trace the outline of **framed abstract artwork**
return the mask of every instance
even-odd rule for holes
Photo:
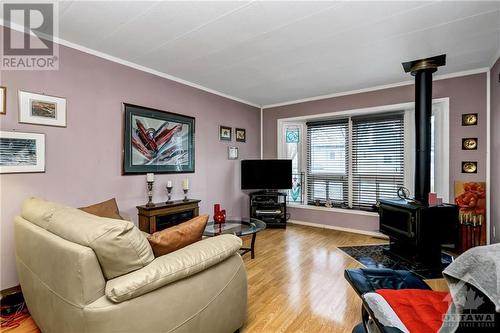
[[[242,128],[235,128],[235,137],[237,142],[246,142],[246,130]]]
[[[4,131],[0,131],[0,173],[20,173],[45,172],[45,134],[17,132]]]
[[[232,139],[232,127],[222,126],[223,125],[219,126],[219,139],[225,141],[231,141]]]
[[[123,174],[157,173],[193,173],[195,169],[195,150],[194,146],[195,124],[195,118],[187,116],[124,103],[124,137],[123,160]]]
[[[21,91],[19,91],[19,122],[24,123],[44,125],[51,126],[66,127],[66,99],[57,97]]]
[[[6,87],[4,87],[0,86],[0,114],[6,114]]]

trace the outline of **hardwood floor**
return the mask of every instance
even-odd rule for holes
[[[345,268],[362,267],[359,263],[343,253],[336,247],[340,246],[384,243],[384,241],[372,237],[324,229],[293,225],[289,225],[286,231],[268,229],[259,234],[256,243],[256,256],[253,260],[248,257],[244,258],[248,272],[249,306],[247,322],[242,331],[246,333],[259,332],[351,332],[353,326],[359,322],[361,301],[343,277]]]
[[[246,324],[241,331],[245,333],[266,332],[319,332],[350,333],[353,326],[360,321],[360,313],[361,301],[344,278],[344,269],[362,267],[359,263],[339,250],[338,246],[373,244],[380,244],[386,241],[367,236],[325,229],[294,225],[289,225],[286,230],[276,229],[267,229],[258,234],[256,241],[256,258],[251,260],[249,253],[244,256],[248,277],[248,315]],[[17,329],[7,331],[13,333],[32,333],[39,332],[30,317]],[[446,285],[441,278],[429,281],[432,288],[446,291]],[[249,243],[250,238],[246,238],[244,243]]]

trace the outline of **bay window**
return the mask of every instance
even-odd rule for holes
[[[397,105],[313,116],[284,119],[278,120],[278,158],[291,158],[293,162],[293,179],[294,188],[289,193],[289,202],[300,204],[362,210],[373,210],[378,200],[382,198],[395,198],[398,187],[405,186],[413,193],[414,171],[414,116],[413,103],[405,103]],[[448,98],[434,101],[432,121],[432,177],[431,182],[432,190],[449,202],[449,103]],[[299,187],[301,191],[300,198],[296,193]],[[294,190],[295,196],[290,197]]]

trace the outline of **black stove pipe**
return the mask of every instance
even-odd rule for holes
[[[416,148],[415,146],[415,182],[414,195],[416,200],[424,204],[428,204],[428,194],[430,193],[431,169],[431,127],[432,105],[432,73],[436,71],[436,67],[432,68],[420,69],[415,72],[415,137]]]
[[[446,55],[443,54],[438,56],[406,62],[402,64],[405,72],[410,72],[415,78],[415,181],[414,196],[417,201],[425,205],[428,205],[428,194],[430,193],[431,171],[431,133],[432,101],[432,74],[437,71],[437,68],[446,64]]]

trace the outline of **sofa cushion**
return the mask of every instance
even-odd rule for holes
[[[113,198],[108,200],[88,206],[79,208],[79,209],[91,214],[101,217],[124,220],[124,218],[119,214],[119,210],[115,198]]]
[[[201,240],[203,232],[208,221],[208,215],[200,215],[190,220],[180,224],[154,233],[148,237],[149,242],[152,248],[155,258],[175,251],[193,243]]]
[[[106,279],[110,279],[141,268],[149,264],[154,258],[152,250],[145,236],[131,222],[94,216],[78,209],[55,204],[39,199],[29,199],[23,206],[22,217],[42,227],[48,231],[70,241],[93,249],[98,259]]]
[[[200,272],[223,261],[237,253],[242,244],[241,239],[233,235],[226,234],[205,239],[187,246],[179,250],[155,259],[147,266],[129,274],[107,281],[105,294],[112,302],[122,302],[142,295],[162,287]]]

